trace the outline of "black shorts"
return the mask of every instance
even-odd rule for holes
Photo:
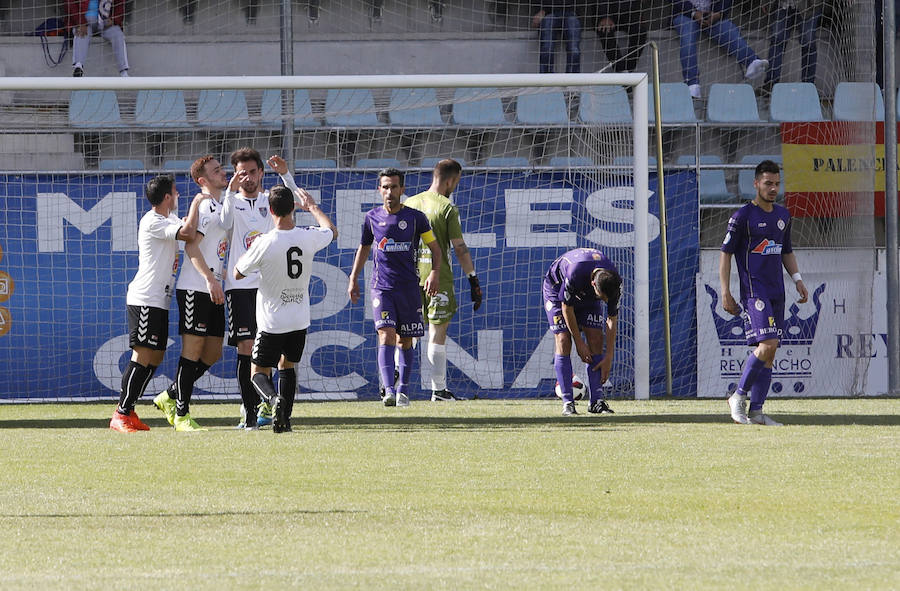
[[[259,367],[271,368],[276,367],[282,355],[289,361],[295,364],[299,362],[304,350],[307,330],[303,329],[286,333],[269,333],[261,331],[256,336],[252,352],[252,362]]]
[[[226,302],[228,306],[228,345],[237,346],[238,342],[255,338],[257,330],[255,311],[257,289],[235,289],[226,292]]]
[[[209,293],[193,290],[176,290],[176,295],[179,311],[179,334],[188,334],[200,336],[223,337],[225,333],[225,312],[223,304],[213,304]]]
[[[168,310],[149,306],[136,306],[128,305],[127,310],[129,329],[129,345],[132,349],[138,346],[154,350],[163,350],[167,349],[168,329]]]

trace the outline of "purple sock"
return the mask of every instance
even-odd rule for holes
[[[737,389],[738,393],[745,396],[749,393],[761,370],[765,367],[765,363],[758,359],[752,351],[746,360],[742,375],[738,383]]]
[[[413,348],[405,349],[400,348],[398,375],[399,373],[397,391],[408,395],[408,384],[412,369],[413,357]]]
[[[591,404],[602,398],[602,391],[601,370],[598,368],[595,372],[590,369],[595,366],[602,360],[604,356],[600,354],[596,354],[592,356],[592,360],[590,364],[585,364],[585,370],[587,377],[587,385],[589,393],[589,399]]]
[[[772,372],[772,368],[764,367],[759,372],[751,388],[751,393],[749,411],[757,411],[761,410],[767,396],[771,382]]]
[[[558,382],[563,394],[563,400],[566,402],[573,402],[572,381],[573,373],[571,361],[569,356],[554,355],[554,366]]]
[[[395,346],[385,345],[379,345],[377,349],[377,360],[380,376],[386,392],[393,394],[395,393],[394,386],[394,362]]]

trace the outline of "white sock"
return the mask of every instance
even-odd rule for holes
[[[447,366],[446,355],[446,345],[439,345],[429,341],[427,352],[428,358],[432,365],[431,384],[434,391],[446,390],[446,370]]]

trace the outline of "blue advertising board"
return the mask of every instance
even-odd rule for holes
[[[152,175],[128,173],[76,174],[0,174],[0,400],[114,398],[128,355],[125,291],[137,267],[137,222],[148,207],[143,188]],[[617,263],[625,281],[618,345],[611,379],[613,396],[633,396],[632,295],[632,189],[627,179],[602,185],[594,175],[575,172],[490,171],[466,173],[453,197],[460,210],[464,233],[485,292],[485,304],[473,313],[466,280],[455,270],[459,311],[448,334],[449,389],[466,397],[545,396],[553,391],[552,344],[540,295],[541,278],[550,261],[577,245],[601,248]],[[373,398],[377,396],[376,339],[368,303],[350,304],[346,286],[365,212],[380,202],[372,174],[356,170],[296,174],[297,185],[309,188],[338,225],[341,237],[318,255],[309,292],[313,319],[298,377],[299,398]],[[693,343],[696,327],[694,280],[699,262],[696,181],[692,173],[666,174],[669,251],[671,312],[673,343]],[[655,176],[650,179],[651,396],[665,394],[658,207]],[[198,398],[237,398],[233,349],[226,347],[225,355],[197,385]],[[696,346],[682,347],[673,384],[675,396],[696,396]],[[168,386],[178,360],[177,310],[173,302],[170,314],[170,349],[147,392]],[[422,394],[427,389],[428,361],[417,354],[413,393]],[[406,195],[428,189],[431,173],[414,172],[406,176]],[[196,187],[186,175],[176,175],[183,215]],[[298,223],[313,223],[306,213],[298,216]],[[271,174],[264,186],[279,182]]]

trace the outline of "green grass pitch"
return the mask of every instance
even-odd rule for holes
[[[900,588],[900,400],[771,400],[766,408],[785,428],[732,425],[725,401],[612,401],[616,415],[586,415],[562,418],[557,400],[471,401],[456,403],[413,402],[409,409],[385,409],[375,402],[296,403],[293,434],[236,432],[237,404],[193,404],[192,413],[209,433],[174,433],[145,397],[137,409],[152,431],[124,436],[106,429],[114,404],[0,406],[0,589],[318,589],[341,588],[382,589],[895,589]]]

